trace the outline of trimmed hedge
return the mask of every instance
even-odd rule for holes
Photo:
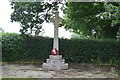
[[[28,57],[29,57],[29,52],[27,48],[26,43],[24,36],[19,35],[15,33],[2,33],[2,61],[14,61],[24,59]]]
[[[60,45],[60,54],[62,54],[66,60],[67,62],[80,63],[103,63],[116,64],[120,64],[120,41],[110,40],[91,40],[73,39],[59,39]],[[53,40],[52,38],[46,37],[36,36],[20,35],[13,33],[3,33],[2,36],[2,60],[5,61],[9,61],[26,60],[40,60],[44,61],[51,53]]]

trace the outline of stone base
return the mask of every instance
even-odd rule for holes
[[[51,64],[43,63],[42,67],[43,69],[54,70],[55,70],[68,69],[68,64],[67,63],[65,64]]]
[[[65,63],[65,59],[62,59],[62,55],[51,55],[50,54],[49,59],[46,59],[46,63],[43,63],[42,66],[43,69],[54,70],[68,69],[68,63]]]

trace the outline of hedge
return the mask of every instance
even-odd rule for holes
[[[24,59],[28,57],[29,57],[29,52],[27,48],[25,38],[22,36],[15,33],[2,33],[2,61],[14,61]]]
[[[59,39],[59,45],[60,49],[59,54],[62,54],[64,58],[65,58],[67,62],[80,63],[103,63],[116,64],[120,64],[120,41],[114,40],[94,40],[76,39]],[[23,61],[30,60],[39,60],[43,61],[51,54],[50,51],[52,50],[53,38],[39,36],[35,36],[21,35],[13,33],[2,33],[2,60],[5,61],[9,62],[10,61],[14,61],[25,60]]]

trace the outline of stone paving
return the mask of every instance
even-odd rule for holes
[[[41,65],[29,64],[6,64],[2,65],[2,77],[25,77],[40,78],[118,78],[118,74],[116,70],[118,70],[114,67],[108,67],[106,68],[108,69],[103,69],[107,67],[90,66],[89,65],[85,66],[79,66],[81,65],[74,66],[70,66],[68,70],[63,70],[55,71],[45,70],[41,68]]]

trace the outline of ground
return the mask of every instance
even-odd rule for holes
[[[118,78],[118,71],[116,66],[102,65],[89,65],[87,64],[88,65],[79,64],[69,65],[69,69],[66,70],[62,70],[56,71],[45,70],[41,68],[41,64],[20,64],[16,63],[18,64],[13,63],[15,64],[2,64],[2,77],[25,77],[40,78]]]

